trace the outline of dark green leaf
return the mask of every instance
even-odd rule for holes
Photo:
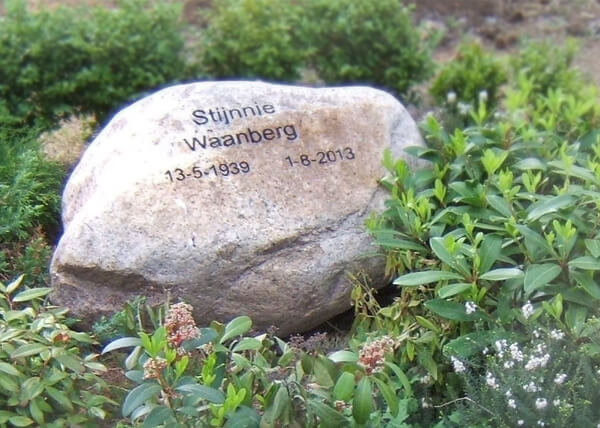
[[[262,344],[262,342],[254,338],[247,337],[245,338],[244,338],[238,343],[234,346],[233,351],[234,352],[240,352],[248,350],[256,350],[261,348]]]
[[[224,403],[225,399],[224,394],[220,390],[203,385],[197,384],[186,384],[175,387],[175,391],[187,394],[192,394],[197,397],[207,400],[213,403],[220,404]]]
[[[487,200],[490,206],[505,217],[509,218],[512,216],[512,212],[510,206],[505,198],[497,195],[488,195]]]
[[[526,171],[527,170],[541,170],[546,171],[546,164],[541,160],[537,158],[526,158],[514,164],[515,168]]]
[[[440,298],[444,299],[455,295],[460,294],[472,288],[472,283],[456,283],[448,285],[442,287],[438,290],[438,294]]]
[[[149,400],[155,397],[160,393],[161,389],[160,385],[153,383],[144,383],[131,390],[125,398],[123,405],[122,412],[123,416],[126,417],[133,413],[136,409],[144,404]]]
[[[333,390],[333,396],[334,400],[339,400],[346,401],[350,399],[354,390],[355,384],[354,375],[348,372],[343,372],[338,379]]]
[[[48,347],[44,345],[36,343],[29,343],[20,346],[11,353],[10,356],[13,360],[14,359],[31,356],[38,354],[48,349]]]
[[[571,274],[577,283],[582,286],[587,293],[592,297],[596,299],[600,299],[600,287],[588,274],[583,272],[573,271]]]
[[[34,288],[23,291],[17,294],[12,300],[15,302],[24,302],[28,301],[45,296],[51,292],[53,288],[47,287],[42,287],[38,288]]]
[[[529,295],[534,291],[546,285],[560,275],[561,271],[560,265],[552,264],[532,264],[527,267],[524,280],[524,289],[526,294]]]
[[[586,270],[600,270],[600,260],[590,256],[583,256],[572,260],[568,262],[569,267]]]
[[[585,239],[585,245],[586,247],[593,257],[598,258],[600,258],[600,240],[598,239]]]
[[[232,415],[228,417],[227,421],[224,426],[224,428],[259,428],[260,421],[260,417],[257,412],[253,409],[249,407],[245,406],[239,406],[236,410]]]
[[[494,235],[487,234],[484,238],[478,250],[481,262],[479,270],[480,274],[488,271],[496,261],[500,255],[502,247],[502,239]]]
[[[381,380],[373,376],[373,379],[377,385],[378,388],[382,394],[389,407],[392,416],[396,417],[398,413],[399,407],[398,398],[393,390],[388,384]]]
[[[520,225],[516,225],[516,227],[524,238],[526,247],[533,252],[543,250],[542,256],[552,254],[552,248],[544,238],[538,233],[534,231],[526,226]]]
[[[528,211],[528,215],[527,219],[530,221],[534,221],[547,214],[553,213],[558,211],[559,209],[571,206],[574,200],[574,197],[570,195],[560,195],[539,202],[534,204],[530,207]]]
[[[458,321],[469,321],[473,319],[473,316],[466,313],[465,305],[455,302],[445,300],[441,299],[432,299],[424,303],[425,307],[436,314],[448,319]]]
[[[61,406],[69,411],[73,411],[74,409],[71,399],[63,392],[51,386],[47,386],[45,389],[47,395],[51,397],[54,400]]]
[[[308,404],[309,408],[319,417],[322,427],[323,428],[340,428],[349,426],[349,422],[348,419],[329,406],[315,399],[309,399]]]
[[[225,327],[224,333],[221,339],[220,338],[220,343],[223,343],[232,338],[243,334],[247,332],[251,329],[252,325],[251,319],[247,316],[239,316],[230,321]]]
[[[397,377],[400,382],[404,388],[406,396],[412,396],[413,394],[411,384],[407,376],[401,368],[395,364],[390,362],[385,362],[385,365],[391,369]]]
[[[27,417],[23,416],[13,416],[8,419],[8,422],[14,426],[19,427],[25,427],[30,425],[34,423],[35,422],[31,419]]]
[[[152,428],[160,425],[172,418],[173,414],[172,410],[168,407],[163,405],[155,406],[146,417],[143,424],[142,423],[142,428]]]
[[[368,377],[363,377],[359,382],[355,392],[352,404],[352,414],[355,421],[359,424],[365,424],[369,419],[370,414],[373,410],[372,388]]]

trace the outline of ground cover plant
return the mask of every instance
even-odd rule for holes
[[[252,321],[243,314],[227,323],[197,327],[186,302],[166,302],[158,308],[148,307],[140,297],[111,318],[100,320],[93,329],[103,349],[90,334],[73,330],[65,308],[52,307],[47,300],[46,268],[52,237],[57,233],[60,188],[65,172],[40,154],[38,136],[41,128],[25,129],[21,124],[47,126],[66,113],[89,111],[103,117],[112,108],[152,86],[184,78],[187,69],[180,54],[182,39],[175,28],[175,8],[159,4],[145,15],[142,1],[126,0],[117,11],[98,10],[92,13],[99,39],[86,39],[83,28],[54,12],[31,13],[12,0],[0,25],[2,60],[0,151],[0,426],[141,426],[314,427],[595,426],[599,422],[600,324],[599,318],[600,224],[600,111],[595,92],[571,66],[574,48],[530,43],[502,62],[478,45],[464,45],[454,62],[442,67],[431,89],[437,100],[434,112],[421,123],[427,146],[409,150],[430,164],[418,172],[385,154],[382,160],[390,175],[381,181],[390,192],[384,213],[372,216],[366,226],[382,250],[395,291],[391,300],[383,305],[362,275],[353,276],[354,323],[346,338],[332,350],[328,335],[284,339],[252,331]],[[314,20],[294,13],[301,2],[288,2],[236,1],[213,10],[200,54],[207,74],[293,80],[308,63],[328,82],[367,81],[403,94],[432,71],[425,43],[403,33],[413,29],[408,10],[393,2],[306,1]],[[52,44],[57,59],[74,50],[68,61],[41,74],[39,61],[51,61],[46,43]],[[99,360],[124,368],[127,380],[111,385]],[[268,38],[267,27],[277,31],[296,26],[289,38]],[[134,35],[150,25],[157,31],[140,38]],[[87,63],[91,48],[99,69]],[[327,37],[340,37],[339,44],[323,44]],[[91,83],[105,85],[94,94],[88,90]],[[251,55],[247,51],[256,44],[262,49]],[[243,16],[257,16],[257,21],[245,22]],[[374,47],[371,39],[385,40]]]

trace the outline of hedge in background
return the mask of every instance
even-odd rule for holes
[[[361,83],[378,86],[392,91],[399,95],[406,95],[414,84],[421,82],[432,74],[433,66],[429,44],[423,41],[421,32],[413,25],[410,9],[404,6],[397,0],[305,0],[307,15],[303,21],[305,36],[312,49],[312,63],[319,75],[328,83]]]
[[[179,28],[180,4],[149,3],[145,0],[121,0],[115,9],[98,8],[93,10],[59,8],[54,11],[29,12],[23,1],[9,0],[6,4],[6,15],[0,22],[0,114],[6,123],[15,125],[37,123],[51,124],[64,115],[75,112],[95,113],[101,121],[114,109],[144,92],[166,83],[191,77],[191,68],[187,67],[182,55],[183,43]]]
[[[300,10],[287,0],[225,0],[216,3],[204,36],[204,48],[202,56],[202,64],[208,74],[217,78],[262,78],[271,80],[288,81],[297,79],[305,58],[298,31],[294,21]]]

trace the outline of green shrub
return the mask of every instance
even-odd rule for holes
[[[430,45],[422,41],[420,31],[412,24],[410,9],[401,5],[398,0],[307,0],[303,2],[307,11],[303,19],[304,36],[312,50],[311,60],[320,77],[328,83],[353,84],[359,83],[378,86],[405,96],[414,84],[422,81],[431,75],[433,67],[430,55]]]
[[[52,290],[49,288],[23,288],[22,276],[8,285],[0,284],[0,371],[0,426],[98,426],[98,421],[105,418],[107,405],[117,404],[102,394],[106,392],[106,383],[97,375],[106,369],[103,365],[95,361],[97,355],[93,354],[81,357],[81,349],[94,343],[88,334],[71,331],[64,323],[66,310],[45,305],[41,300]]]
[[[430,92],[440,104],[446,103],[451,108],[456,109],[460,103],[477,108],[480,102],[484,101],[488,108],[495,108],[498,102],[500,86],[508,80],[503,64],[490,53],[486,53],[478,43],[464,43],[459,48],[456,58],[442,68],[431,86]]]
[[[47,160],[39,151],[38,144],[33,132],[23,133],[0,131],[0,280],[12,277],[18,272],[27,273],[26,284],[42,284],[47,279],[47,265],[50,255],[50,248],[46,238],[55,236],[58,227],[60,204],[60,194],[65,170],[58,164]]]
[[[299,36],[294,17],[301,11],[287,0],[225,0],[217,3],[209,20],[209,24],[204,34],[204,42],[202,60],[203,67],[208,74],[217,78],[260,78],[272,80],[289,81],[299,77],[299,72],[304,60],[303,48],[299,42]]]
[[[92,10],[61,8],[51,11],[29,12],[21,0],[9,0],[6,6],[6,14],[0,22],[0,112],[8,122],[27,123],[42,122],[46,125],[55,123],[58,118],[73,112],[95,113],[101,121],[114,109],[144,92],[166,83],[191,77],[182,56],[183,44],[178,25],[179,5],[160,2],[150,4],[145,0],[120,0],[116,9],[97,8]]]
[[[532,81],[532,97],[538,95],[546,95],[549,90],[555,90],[559,89],[567,93],[574,93],[580,91],[584,86],[580,74],[571,67],[577,48],[576,43],[572,39],[562,46],[557,46],[553,43],[547,42],[526,42],[511,60],[512,69],[515,76],[521,75]]]
[[[455,369],[465,381],[467,397],[463,422],[465,426],[497,427],[540,426],[556,427],[577,426],[595,426],[600,418],[600,410],[595,403],[600,402],[598,372],[600,365],[591,358],[589,351],[559,330],[537,328],[524,335],[520,342],[499,340],[482,355],[468,361],[453,360]],[[590,334],[598,337],[599,324],[596,320],[586,326]]]

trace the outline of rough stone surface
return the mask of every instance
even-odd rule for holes
[[[415,124],[398,100],[381,91],[363,87],[313,89],[253,82],[204,82],[166,88],[120,111],[89,147],[66,185],[63,201],[64,232],[52,260],[51,274],[54,287],[53,302],[70,307],[73,314],[87,322],[118,309],[124,302],[141,294],[159,302],[168,291],[172,301],[183,300],[193,305],[197,321],[202,324],[214,319],[225,321],[243,313],[252,317],[257,328],[277,327],[282,335],[309,329],[349,308],[351,286],[346,273],[364,271],[381,286],[383,266],[380,258],[365,255],[375,250],[364,228],[364,220],[372,211],[381,209],[386,195],[377,182],[385,173],[380,163],[386,146],[398,157],[405,146],[423,144]]]

